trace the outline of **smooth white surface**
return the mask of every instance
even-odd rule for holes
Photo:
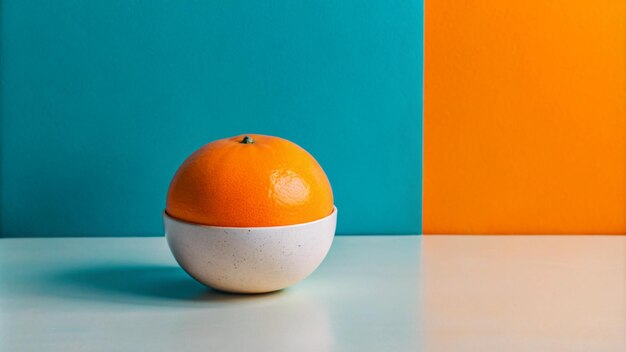
[[[577,236],[427,236],[422,243],[422,287],[424,294],[423,311],[426,351],[557,351],[626,352],[626,236]]]
[[[236,351],[385,351],[414,350],[419,346],[418,329],[418,284],[419,238],[411,237],[337,237],[327,258],[311,276],[286,290],[264,295],[232,295],[211,291],[190,278],[174,261],[164,238],[0,239],[0,351]]]
[[[201,283],[223,291],[242,293],[264,293],[279,290],[290,286],[309,276],[320,264],[326,256],[332,244],[337,220],[337,208],[328,217],[311,222],[288,226],[245,228],[219,227],[198,225],[179,221],[163,213],[165,231],[168,244],[175,258],[184,270]]]
[[[188,277],[175,263],[163,238],[19,239],[0,239],[0,351],[402,351],[626,351],[626,236],[426,236],[341,237],[336,238],[327,259],[309,278],[286,290],[264,295],[230,295],[209,290]]]

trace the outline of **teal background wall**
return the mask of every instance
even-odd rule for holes
[[[258,133],[282,136],[301,145],[317,158],[331,179],[339,212],[338,234],[386,234],[419,233],[421,228],[421,202],[423,1],[349,0],[294,1],[290,0],[258,1],[1,0],[1,115],[0,228],[2,236],[113,236],[162,234],[161,215],[170,178],[187,155],[209,141],[242,133]]]

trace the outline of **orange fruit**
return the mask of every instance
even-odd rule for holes
[[[166,212],[171,216],[183,221],[207,225],[231,227],[259,227],[289,225],[313,221],[330,215],[333,210],[333,194],[328,178],[319,164],[308,152],[290,141],[277,137],[262,135],[243,135],[219,140],[206,144],[185,160],[176,173],[170,185],[167,197]]]

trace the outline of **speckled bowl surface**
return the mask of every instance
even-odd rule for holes
[[[184,222],[171,217],[164,211],[163,215],[167,242],[176,260],[185,271],[199,282],[219,290],[240,293],[259,293],[275,291],[288,287],[307,277],[318,267],[328,253],[334,237],[337,218],[337,210],[335,207],[333,213],[326,217],[315,221],[296,225],[269,227],[239,228],[207,226]]]

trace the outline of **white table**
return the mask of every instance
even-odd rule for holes
[[[432,351],[626,351],[626,236],[353,236],[337,237],[328,258],[313,275],[296,286],[278,293],[252,296],[219,293],[208,289],[189,278],[174,262],[163,238],[108,238],[0,239],[0,351]]]

